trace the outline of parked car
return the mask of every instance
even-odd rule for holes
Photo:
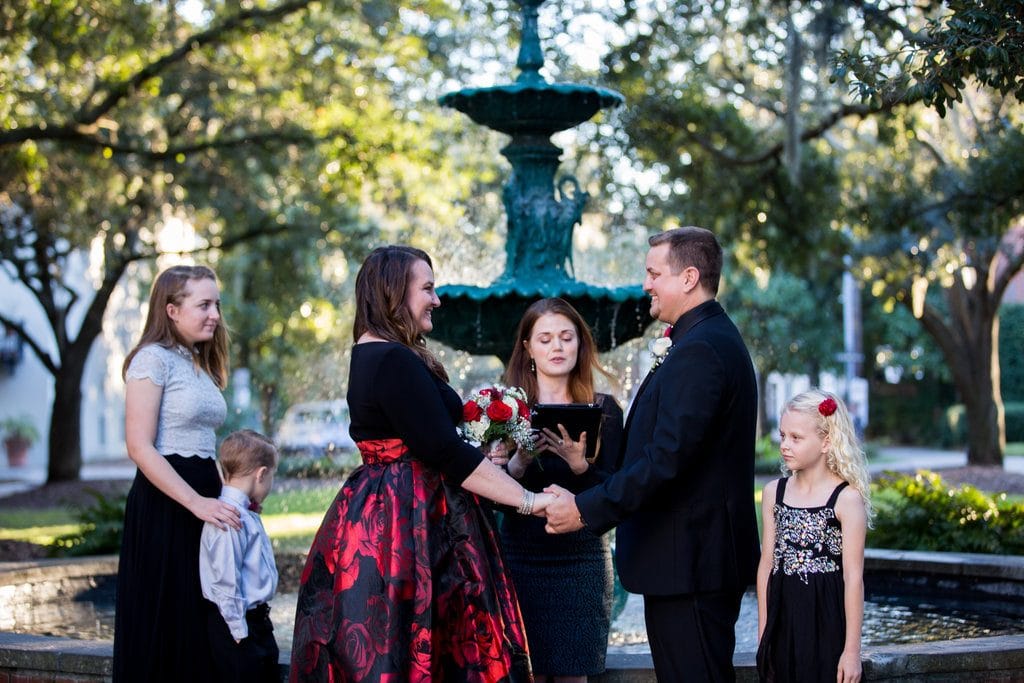
[[[299,455],[320,457],[324,455],[339,456],[355,451],[355,445],[349,434],[349,417],[347,403],[343,400],[334,400],[295,404],[287,409],[277,434],[277,445],[283,457]]]

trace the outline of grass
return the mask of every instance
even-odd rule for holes
[[[263,522],[277,552],[303,552],[307,550],[329,504],[333,501],[338,489],[337,480],[319,482],[300,489],[279,492],[273,491],[267,500],[262,514]],[[0,510],[0,540],[12,540],[28,542],[38,545],[49,546],[57,536],[74,533],[82,528],[74,510],[64,507],[41,509],[15,509]]]
[[[339,487],[337,478],[319,482],[308,482],[306,486],[285,491],[274,490],[265,503],[262,518],[276,552],[306,552],[322,520],[325,511],[334,499]],[[80,525],[74,511],[65,507],[44,509],[20,509],[0,510],[0,540],[26,541],[40,545],[49,545],[55,537],[77,531]],[[1024,442],[1007,444],[1006,455],[1024,455]],[[760,528],[762,483],[758,482],[755,491],[756,509]],[[1010,496],[1015,500],[1021,496]]]
[[[0,540],[11,540],[26,541],[39,545],[49,545],[58,536],[73,532],[79,528],[74,512],[64,507],[45,509],[16,509],[0,511]]]

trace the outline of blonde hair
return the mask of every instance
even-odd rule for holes
[[[234,432],[227,436],[221,444],[219,458],[220,463],[226,478],[246,475],[264,466],[272,470],[276,467],[278,452],[273,442],[267,437],[253,430],[243,429]]]
[[[826,465],[830,472],[842,479],[859,492],[864,502],[869,527],[875,514],[870,499],[870,482],[865,455],[859,443],[851,417],[843,401],[837,395],[818,389],[811,389],[795,396],[786,403],[783,412],[799,413],[812,418],[815,422],[816,431],[821,438],[829,440],[829,449],[826,455]],[[825,415],[822,410],[822,404],[830,400],[835,403],[835,410],[829,415]],[[783,462],[782,470],[785,475],[792,474]]]

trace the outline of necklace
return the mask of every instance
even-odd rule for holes
[[[174,351],[184,358],[191,361],[195,355],[195,351],[191,351],[183,345],[179,343],[174,346],[173,349]]]

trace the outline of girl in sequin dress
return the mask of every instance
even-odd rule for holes
[[[762,553],[757,577],[759,644],[757,664],[760,680],[784,683],[855,683],[861,680],[860,642],[863,613],[863,571],[865,538],[871,515],[866,463],[847,409],[838,397],[818,389],[797,395],[787,403],[779,423],[784,477],[765,485],[762,502],[763,516]]]

